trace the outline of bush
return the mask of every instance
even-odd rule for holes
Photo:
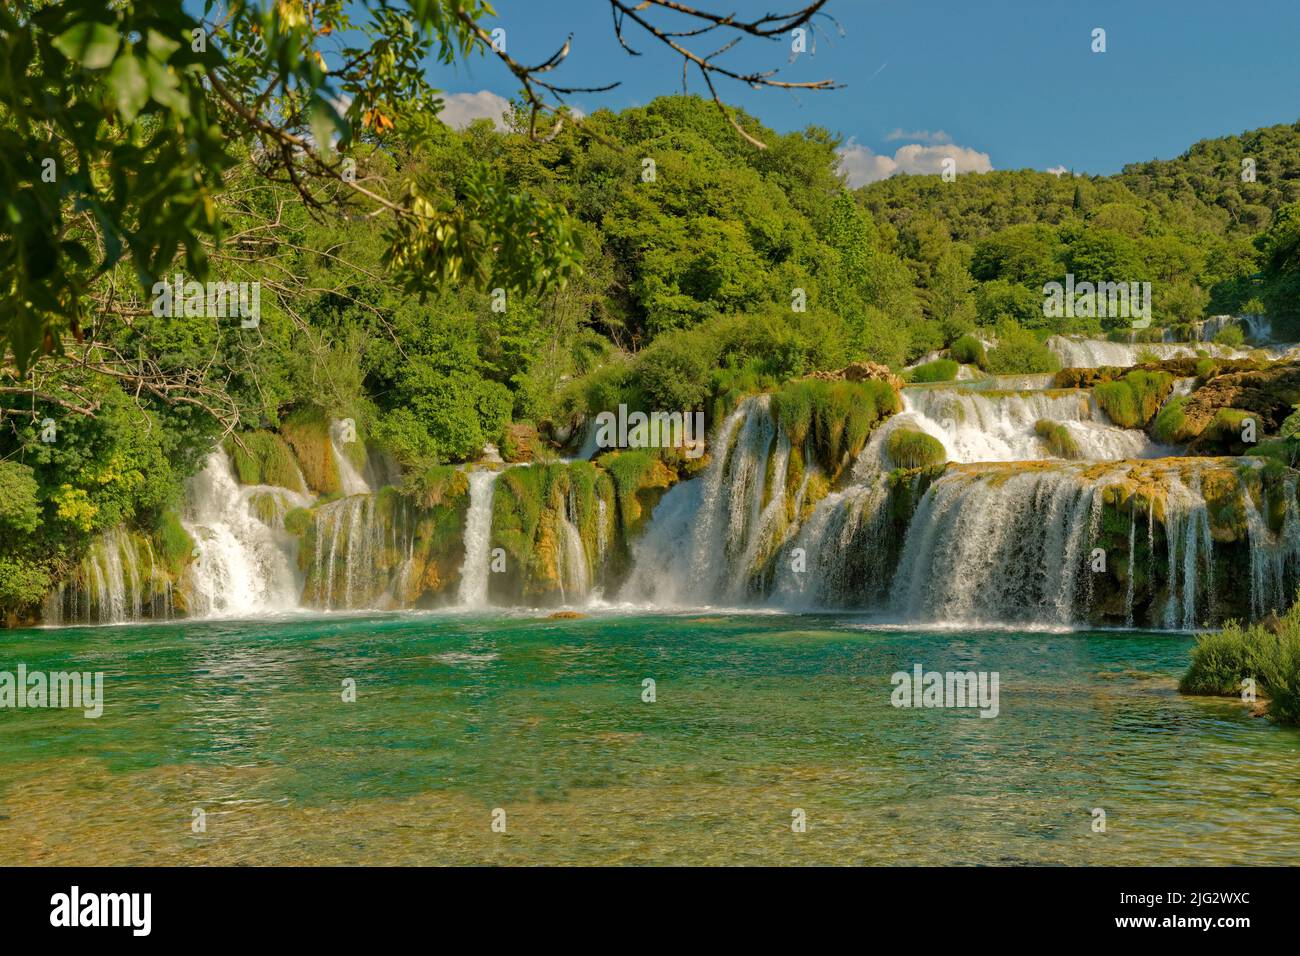
[[[888,437],[886,445],[889,456],[896,467],[908,469],[940,464],[946,461],[946,452],[941,442],[932,436],[920,430],[908,428],[896,428]]]
[[[972,334],[966,333],[959,338],[949,347],[949,354],[952,359],[963,364],[972,364],[984,369],[987,362],[987,357],[985,349],[981,341]]]
[[[48,573],[43,567],[25,558],[14,556],[0,556],[0,609],[11,611],[29,608],[40,602],[51,587],[51,581]]]
[[[955,380],[959,367],[958,361],[940,358],[917,366],[908,373],[909,380],[915,383],[946,382]]]
[[[1187,433],[1187,426],[1183,408],[1187,400],[1187,396],[1176,396],[1168,402],[1156,417],[1151,429],[1152,436],[1160,443],[1171,445],[1184,443],[1194,436]]]
[[[1228,325],[1221,329],[1214,337],[1213,341],[1219,345],[1235,348],[1239,348],[1243,346],[1245,341],[1244,333],[1239,325]]]
[[[1239,696],[1244,678],[1254,678],[1258,692],[1269,699],[1268,715],[1277,722],[1291,725],[1300,724],[1300,604],[1296,604],[1281,619],[1246,627],[1234,622],[1228,623],[1220,632],[1199,635],[1192,651],[1191,665],[1178,686],[1182,693],[1227,696]]]
[[[998,345],[987,353],[987,370],[996,374],[1019,374],[1052,373],[1060,370],[1060,362],[1056,355],[1030,331],[1022,329],[1012,323],[998,329]]]
[[[1121,379],[1097,384],[1094,389],[1094,396],[1099,404],[1115,424],[1124,428],[1142,428],[1156,415],[1165,399],[1173,387],[1173,376],[1165,372],[1139,371],[1130,372]]]
[[[1081,451],[1073,435],[1067,425],[1047,419],[1039,419],[1035,424],[1035,433],[1044,440],[1053,456],[1065,459],[1076,460],[1082,457]]]

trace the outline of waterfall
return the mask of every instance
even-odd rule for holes
[[[1095,507],[1100,507],[1100,484],[1082,480],[1080,466],[1018,472],[999,469],[965,469],[948,472],[927,490],[910,525],[892,587],[892,608],[910,622],[983,624],[1013,622],[1071,625],[1081,616],[1087,589],[1082,580]]]
[[[893,571],[889,538],[888,490],[882,475],[872,481],[830,494],[820,502],[775,563],[775,579],[772,591],[773,603],[793,609],[848,607],[869,607],[878,604]]]
[[[751,560],[763,535],[767,467],[776,432],[768,394],[745,399],[717,428],[711,444],[714,453],[702,477],[676,485],[661,500],[648,530],[634,546],[634,569],[621,594],[626,598],[664,604],[707,603],[744,593]],[[773,481],[772,498],[785,494]]]
[[[339,475],[341,491],[346,496],[370,493],[371,488],[346,454],[343,448],[345,433],[345,422],[337,420],[330,421],[330,445]]]
[[[414,561],[414,529],[407,505],[393,496],[385,497],[378,494],[358,494],[321,505],[315,511],[313,531],[314,547],[305,596],[314,605],[326,610],[393,607],[404,604]]]
[[[561,527],[559,539],[560,553],[559,568],[561,576],[561,600],[567,604],[571,599],[585,597],[589,591],[590,579],[586,555],[580,532],[567,512],[562,512],[559,517]]]
[[[1095,368],[1106,366],[1124,367],[1139,364],[1141,354],[1149,353],[1160,359],[1195,356],[1198,349],[1204,350],[1214,357],[1231,359],[1248,357],[1254,349],[1229,347],[1206,341],[1182,343],[1169,342],[1149,343],[1115,342],[1068,335],[1053,335],[1046,340],[1047,347],[1058,356],[1064,368]],[[1268,347],[1264,350],[1273,358],[1284,354],[1285,350],[1277,347]]]
[[[187,573],[188,610],[191,616],[241,617],[288,611],[298,607],[300,586],[291,556],[294,545],[285,533],[268,525],[259,517],[253,498],[270,494],[296,506],[306,506],[309,500],[294,491],[268,486],[239,486],[224,451],[212,451],[203,470],[187,483],[187,509],[182,523],[195,542],[196,553]]]
[[[113,624],[150,617],[161,619],[170,618],[173,612],[171,582],[164,569],[157,565],[149,538],[143,535],[133,536],[119,525],[103,533],[92,541],[85,556],[69,579],[50,591],[44,603],[42,619],[48,624],[81,623]]]
[[[915,428],[927,433],[941,441],[949,461],[960,462],[1044,460],[1055,456],[1035,430],[1038,420],[1049,420],[1065,427],[1083,459],[1100,461],[1154,457],[1168,454],[1170,450],[1151,441],[1142,430],[1115,427],[1085,391],[1070,389],[987,394],[965,388],[914,386],[902,389],[903,410],[875,430],[860,460],[875,470],[888,470],[894,466],[887,457],[887,438],[897,428]],[[859,466],[858,476],[866,472]]]
[[[464,534],[465,559],[462,565],[458,596],[460,604],[473,607],[482,607],[488,605],[488,587],[490,568],[490,545],[492,513],[495,485],[500,472],[489,469],[478,469],[469,473],[469,506],[465,521]]]

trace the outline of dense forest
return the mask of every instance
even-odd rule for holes
[[[214,445],[224,441],[246,481],[268,478],[286,441],[306,466],[308,439],[335,419],[352,418],[371,454],[384,457],[409,493],[423,494],[447,465],[474,459],[492,442],[510,461],[553,458],[595,412],[618,407],[714,411],[736,396],[861,359],[902,369],[959,341],[993,372],[1056,371],[1058,361],[1041,343],[1050,332],[1112,333],[1109,320],[1044,318],[1042,285],[1072,272],[1078,280],[1151,281],[1156,326],[1176,329],[1214,313],[1266,312],[1282,330],[1300,325],[1300,123],[1199,143],[1179,159],[1131,165],[1117,176],[1090,177],[1019,171],[957,177],[901,176],[850,192],[837,169],[838,135],[822,128],[781,135],[737,110],[737,122],[767,145],[758,150],[707,100],[677,95],[617,113],[601,111],[535,140],[522,107],[505,133],[482,120],[459,132],[433,122],[412,136],[370,139],[355,146],[358,180],[388,195],[414,188],[445,210],[480,202],[485,191],[504,190],[550,216],[578,254],[551,262],[558,281],[530,294],[450,281],[440,293],[405,288],[390,269],[384,224],[365,214],[324,215],[301,202],[292,185],[270,180],[253,152],[228,169],[220,199],[230,225],[213,278],[261,284],[260,320],[158,314],[125,264],[100,277],[98,289],[112,304],[77,327],[62,354],[49,350],[27,371],[7,354],[0,396],[0,605],[9,613],[34,605],[81,555],[94,535],[124,523],[152,532],[167,562],[184,562],[191,546],[178,519],[183,484]],[[1254,159],[1254,182],[1241,180],[1245,156]]]

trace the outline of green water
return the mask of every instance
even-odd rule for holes
[[[1300,849],[1300,734],[1250,715],[1240,702],[1181,697],[1174,689],[1192,640],[1183,636],[1122,633],[915,632],[869,629],[850,616],[625,616],[609,614],[571,621],[532,617],[394,616],[0,632],[0,670],[103,670],[106,708],[98,721],[69,710],[0,710],[0,864],[457,863],[889,863],[946,864],[1295,863]],[[919,662],[928,669],[994,671],[1000,674],[1000,715],[986,720],[973,711],[892,708],[890,674]],[[1106,833],[1093,832],[1092,808],[1106,810]],[[656,681],[656,702],[641,700],[646,677]],[[805,811],[806,832],[791,830],[794,810]],[[356,681],[356,702],[340,699],[348,678]],[[505,833],[491,829],[497,809],[504,811]],[[203,810],[205,831],[193,832],[194,810]]]

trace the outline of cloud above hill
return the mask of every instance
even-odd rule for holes
[[[910,143],[899,147],[893,155],[877,154],[851,137],[838,151],[840,172],[845,175],[851,189],[898,174],[937,174],[942,172],[944,159],[950,158],[955,161],[957,173],[990,172],[993,168],[989,155],[974,149],[936,140],[939,135],[947,139],[946,134],[921,132],[930,137],[935,144]],[[892,132],[887,138],[896,138]]]

